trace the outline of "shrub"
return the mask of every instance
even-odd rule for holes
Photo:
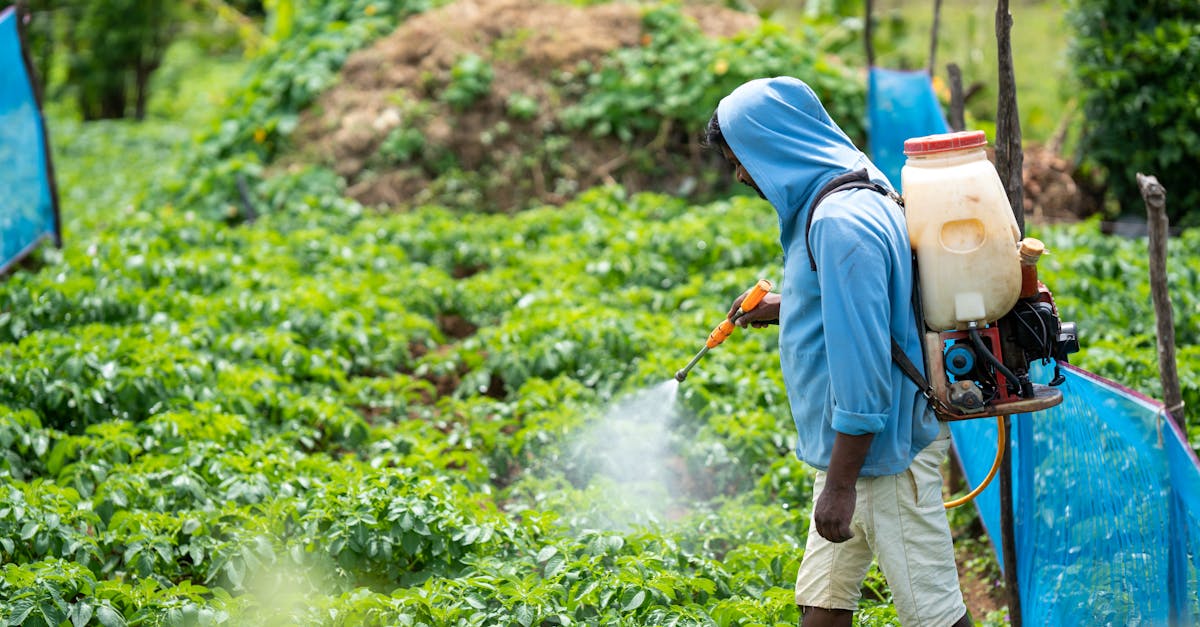
[[[1200,74],[1200,4],[1192,0],[1076,0],[1069,15],[1076,31],[1072,52],[1085,120],[1081,147],[1086,159],[1106,173],[1107,187],[1124,212],[1141,213],[1142,203],[1134,174],[1138,172],[1155,175],[1168,191],[1168,210],[1173,223],[1200,224],[1200,212],[1189,212],[1189,208],[1200,205],[1200,182],[1191,174],[1192,164],[1200,160],[1200,127],[1195,124],[1200,111],[1200,90],[1195,89],[1195,77]]]

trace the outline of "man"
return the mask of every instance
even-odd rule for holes
[[[781,364],[798,438],[796,456],[818,469],[810,530],[796,585],[796,601],[803,611],[803,626],[850,625],[863,580],[874,556],[889,583],[898,615],[903,625],[971,625],[959,586],[948,522],[942,505],[940,464],[950,444],[948,429],[939,422],[916,387],[891,360],[892,337],[915,364],[923,364],[918,326],[911,304],[913,278],[909,240],[901,208],[887,196],[869,188],[837,191],[812,208],[815,198],[835,177],[864,168],[871,180],[891,189],[886,179],[830,118],[811,89],[800,80],[785,77],[750,81],[721,100],[708,128],[708,143],[720,150],[734,167],[736,179],[758,191],[778,212],[784,260],[782,294],[771,294],[739,322],[759,326],[779,321]]]

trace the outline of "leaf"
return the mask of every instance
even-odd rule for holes
[[[39,609],[46,622],[51,625],[58,625],[66,621],[68,616],[68,609],[60,596],[59,598],[45,599],[41,604]]]
[[[37,533],[40,527],[38,523],[30,521],[23,526],[20,537],[23,540],[29,540]]]
[[[538,554],[536,558],[536,562],[542,563],[547,562],[550,558],[555,556],[558,552],[557,547],[551,545],[543,548]]]
[[[69,615],[69,620],[71,620],[73,627],[83,627],[89,623],[94,613],[95,609],[87,600],[82,600],[72,606]]]
[[[608,551],[616,553],[622,549],[624,545],[624,539],[620,536],[614,535],[612,536],[608,536],[606,543]]]
[[[35,601],[31,598],[27,597],[19,599],[13,603],[9,619],[7,624],[11,626],[23,625],[35,606]]]
[[[123,616],[116,610],[106,605],[102,605],[96,608],[95,616],[99,623],[104,627],[126,627],[126,622]]]
[[[630,612],[635,610],[641,606],[645,600],[646,596],[646,592],[643,590],[639,590],[633,596],[622,608],[622,611],[626,612]]]
[[[561,555],[555,555],[546,562],[545,571],[545,577],[550,578],[557,576],[563,569],[565,564],[565,557]]]
[[[534,610],[526,604],[522,604],[517,607],[515,614],[516,620],[524,627],[528,627],[532,624],[536,617]]]

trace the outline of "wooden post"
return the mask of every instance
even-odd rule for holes
[[[1005,189],[1022,238],[1025,232],[1022,183],[1023,157],[1010,34],[1012,23],[1008,0],[998,0],[995,21],[998,55],[998,103],[996,133],[996,159],[997,170]],[[1009,616],[1011,625],[1018,627],[1022,626],[1022,617],[1017,567],[1012,484],[1011,437],[1007,437],[1000,472],[1001,529],[1005,582],[1009,598]],[[1010,420],[1006,417],[1003,428],[1010,434]]]
[[[868,69],[874,67],[874,55],[872,25],[873,13],[873,4],[872,0],[865,0],[864,44],[868,65]]]
[[[932,79],[936,65],[936,54],[939,34],[940,20],[940,13],[942,4],[942,0],[935,0],[934,5],[933,21],[931,31],[931,38],[929,58],[927,66],[927,72]]]
[[[1005,431],[1005,442],[1004,451],[999,472],[1000,478],[1001,539],[1005,584],[1009,599],[1009,620],[1012,627],[1022,627],[1020,595],[1017,572],[1016,546],[1014,528],[1014,513],[1011,450],[1011,418],[1005,415],[1002,427]]]
[[[1173,323],[1173,309],[1170,299],[1166,273],[1168,228],[1168,220],[1165,209],[1166,191],[1154,176],[1148,176],[1137,172],[1136,179],[1147,209],[1149,229],[1149,269],[1151,289],[1156,321],[1158,359],[1166,412],[1186,434],[1185,418],[1175,355],[1175,335]]]
[[[1024,218],[1022,176],[1023,170],[1023,154],[1021,144],[1021,134],[1012,57],[1010,32],[1012,23],[1008,0],[998,0],[995,22],[998,50],[998,87],[999,91],[996,126],[996,165],[1023,238],[1025,231]]]
[[[951,97],[948,123],[953,131],[965,131],[965,99],[963,89],[961,68],[956,64],[951,62],[947,67]]]

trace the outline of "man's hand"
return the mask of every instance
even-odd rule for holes
[[[772,324],[778,324],[781,296],[776,293],[767,293],[756,307],[745,313],[735,324],[740,327],[752,326],[756,328],[764,328]],[[731,318],[738,310],[742,302],[751,290],[747,290],[734,300],[727,317]]]
[[[851,539],[854,535],[851,529],[851,522],[856,504],[856,490],[852,483],[848,489],[840,487],[836,488],[831,487],[827,484],[818,499],[814,510],[813,519],[817,532],[823,537],[831,542],[840,543]]]

